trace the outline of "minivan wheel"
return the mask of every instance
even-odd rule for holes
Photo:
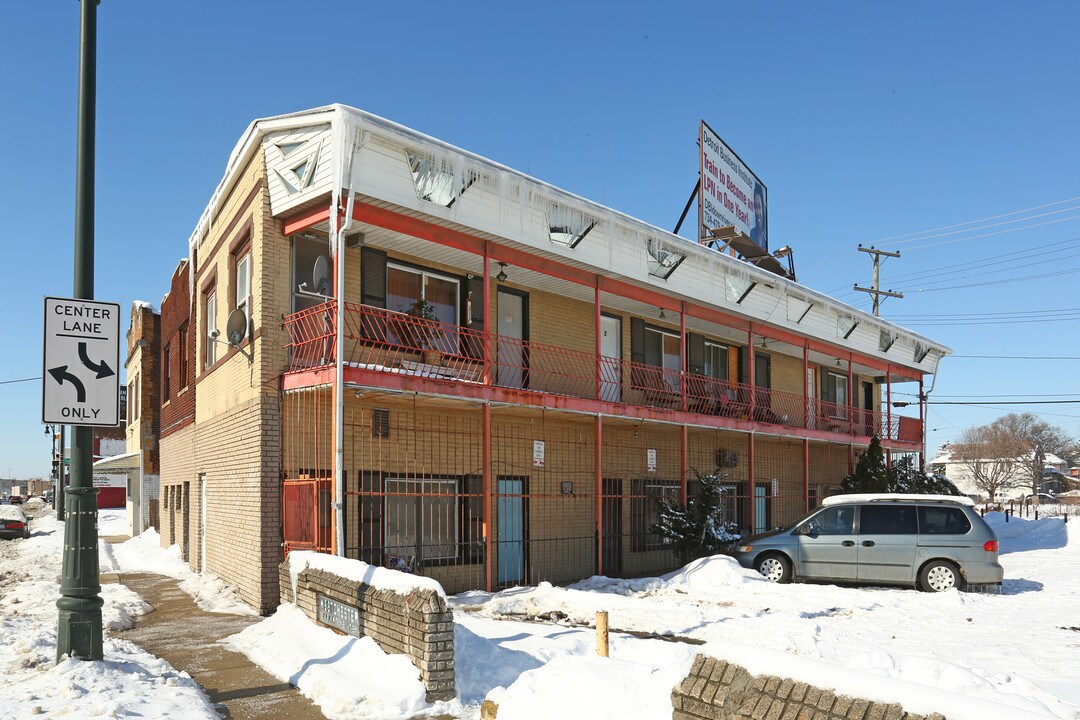
[[[778,555],[766,555],[758,560],[756,564],[757,571],[769,581],[777,583],[787,583],[791,581],[792,577],[792,568],[791,563],[786,557]]]
[[[941,560],[935,560],[924,565],[919,574],[919,585],[922,590],[928,592],[944,592],[961,586],[962,582],[960,574],[955,565],[949,562]]]

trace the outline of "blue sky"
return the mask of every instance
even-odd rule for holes
[[[252,119],[340,101],[382,115],[663,227],[673,228],[697,176],[697,122],[705,119],[769,186],[771,246],[792,245],[800,281],[866,309],[869,298],[849,288],[870,283],[872,265],[857,243],[903,252],[882,266],[882,287],[904,291],[904,300],[886,300],[881,313],[968,355],[1080,357],[1076,311],[1049,320],[1038,311],[1078,308],[1080,200],[974,224],[966,234],[937,233],[882,240],[1080,197],[1076,30],[1080,25],[1080,5],[1061,3],[954,2],[950,3],[572,3],[223,2],[202,0],[171,4],[106,0],[99,6],[96,297],[129,306],[137,298],[157,303],[239,136]],[[1,328],[12,343],[0,361],[0,382],[40,376],[42,295],[71,296],[79,5],[70,1],[13,4],[0,24],[0,121],[5,173],[0,189],[6,256],[0,267]],[[934,399],[1078,399],[1076,361],[957,358],[944,361]],[[50,446],[40,424],[40,383],[0,383],[0,475],[34,476],[47,473]],[[1005,406],[935,405],[929,413],[929,448],[1009,411],[1031,410],[1075,434],[1080,433],[1080,405]],[[941,324],[943,315],[975,317],[983,324]]]

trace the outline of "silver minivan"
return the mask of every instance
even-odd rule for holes
[[[1001,585],[1004,571],[998,561],[998,539],[975,509],[971,499],[961,496],[883,494],[852,494],[827,497],[822,506],[788,529],[749,538],[736,549],[735,557],[743,567],[756,569],[770,581],[782,583],[800,579],[914,586],[926,591],[939,592],[971,585]]]

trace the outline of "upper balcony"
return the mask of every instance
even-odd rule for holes
[[[417,389],[432,393],[642,417],[741,430],[783,433],[839,441],[876,436],[914,450],[922,446],[922,420],[828,402],[807,395],[787,392],[542,343],[538,343],[346,301],[343,316],[343,360],[347,382],[393,389]],[[332,377],[326,371],[335,365],[336,301],[332,300],[285,317],[290,359],[284,380],[286,389],[325,383]]]

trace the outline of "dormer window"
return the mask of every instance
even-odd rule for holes
[[[546,212],[550,241],[574,249],[597,224],[595,219],[579,210],[555,203],[549,203]]]
[[[648,271],[650,275],[666,280],[686,257],[685,253],[676,252],[667,247],[664,241],[654,238],[649,238],[647,242],[647,249]]]
[[[438,159],[419,155],[406,149],[406,154],[417,195],[421,199],[446,207],[451,207],[456,201],[480,176],[474,172],[469,172],[467,180],[456,176],[451,162],[445,158]]]

